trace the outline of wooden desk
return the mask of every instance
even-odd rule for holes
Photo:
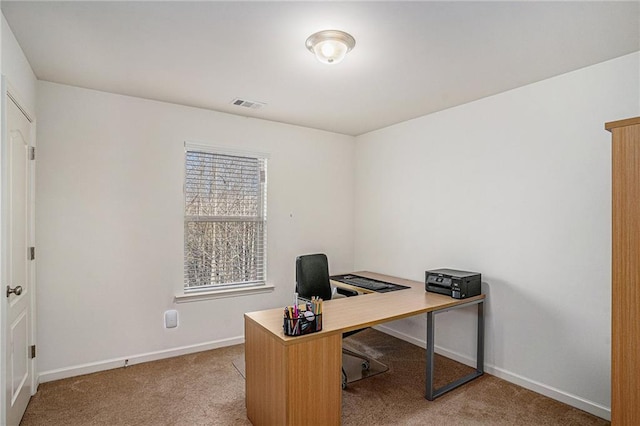
[[[426,398],[432,400],[438,396],[483,374],[484,368],[484,295],[460,300],[437,294],[425,292],[424,283],[367,272],[358,272],[354,274],[411,287],[407,289],[386,293],[369,293],[357,297],[337,299],[323,302],[323,331],[296,337],[285,336],[283,332],[283,307],[245,314],[246,407],[249,420],[255,425],[339,425],[341,421],[341,362],[342,333],[420,314],[427,313],[427,381]],[[433,389],[434,314],[473,304],[478,305],[478,334],[477,367],[475,372],[437,390]]]

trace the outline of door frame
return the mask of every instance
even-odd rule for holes
[[[6,424],[6,415],[7,411],[6,402],[6,349],[7,341],[6,330],[7,300],[4,294],[8,278],[8,243],[5,237],[8,233],[8,224],[6,218],[8,214],[7,205],[7,188],[8,176],[7,157],[6,153],[8,140],[7,119],[7,102],[11,99],[23,113],[30,123],[30,146],[36,148],[36,126],[35,115],[25,108],[20,96],[3,74],[0,79],[0,126],[1,130],[0,145],[0,237],[0,288],[2,292],[0,299],[0,424]],[[31,283],[29,301],[30,318],[28,319],[30,326],[29,335],[30,345],[36,345],[37,332],[36,321],[36,273],[35,262],[31,261],[29,267],[29,272]],[[30,176],[29,194],[30,200],[30,210],[27,221],[30,228],[30,246],[35,248],[35,162],[29,170]],[[30,358],[32,396],[36,393],[39,382],[36,358]]]

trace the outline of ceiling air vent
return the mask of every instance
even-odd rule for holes
[[[246,100],[237,98],[230,102],[234,105],[252,109],[259,109],[266,105],[265,103],[261,102]]]

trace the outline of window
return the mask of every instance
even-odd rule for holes
[[[236,287],[265,285],[266,276],[266,157],[262,155],[242,154],[186,144],[185,178],[184,265],[184,286],[186,292]]]

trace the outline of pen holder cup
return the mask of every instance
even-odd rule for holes
[[[283,330],[285,335],[292,336],[298,336],[317,332],[322,330],[322,314],[316,314],[309,318],[302,315],[297,318],[284,318]],[[304,311],[300,312],[304,314]]]

